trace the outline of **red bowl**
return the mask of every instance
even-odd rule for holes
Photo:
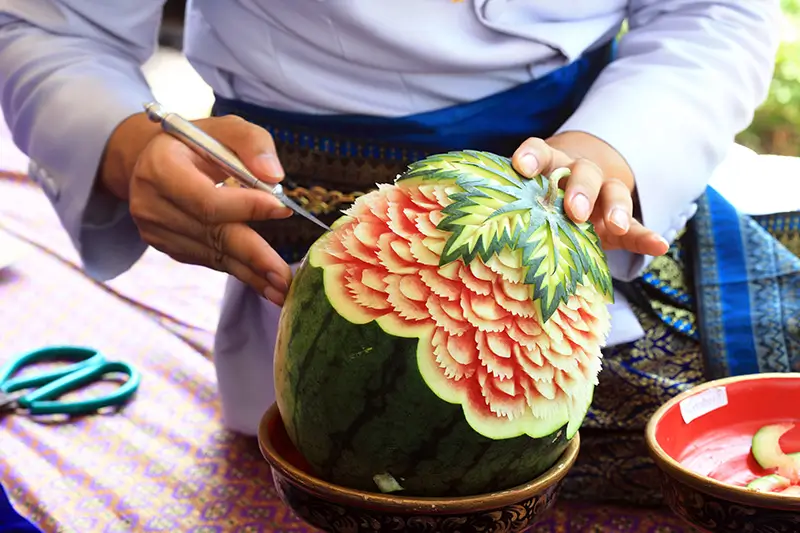
[[[277,492],[282,501],[302,519],[321,530],[334,533],[373,533],[384,531],[411,533],[482,533],[495,532],[514,533],[526,531],[547,514],[556,501],[564,478],[576,459],[579,449],[579,434],[575,435],[562,455],[550,469],[529,483],[506,490],[474,496],[450,498],[415,497],[373,493],[350,489],[327,482],[313,475],[309,466],[294,446],[289,438],[277,407],[274,403],[263,417],[259,429],[258,441],[263,455],[270,464]]]
[[[762,426],[782,422],[797,422],[798,426],[782,437],[781,446],[788,453],[800,451],[800,373],[743,375],[714,381],[693,388],[665,403],[651,418],[646,429],[646,440],[651,455],[662,473],[662,486],[665,500],[674,512],[695,526],[716,532],[766,531],[773,532],[800,532],[800,497],[754,491],[745,487],[749,481],[769,473],[760,468],[751,455],[750,448],[753,435]]]

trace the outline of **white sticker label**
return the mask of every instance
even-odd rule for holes
[[[680,410],[684,421],[687,425],[692,421],[704,415],[729,404],[725,387],[715,387],[689,397],[680,402]]]

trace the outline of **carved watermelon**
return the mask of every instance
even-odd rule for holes
[[[535,478],[553,464],[581,425],[590,404],[601,365],[601,348],[609,331],[612,287],[604,253],[590,223],[574,224],[563,212],[563,193],[556,184],[569,171],[561,169],[548,178],[524,179],[513,170],[509,159],[483,152],[465,151],[433,156],[415,163],[391,185],[384,185],[359,199],[311,249],[296,275],[281,314],[275,358],[277,403],[291,440],[320,477],[344,486],[370,491],[402,490],[407,495],[448,496],[476,494],[508,488]]]

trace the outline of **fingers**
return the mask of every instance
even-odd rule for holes
[[[273,183],[279,182],[285,174],[277,155],[276,148],[272,137],[268,131],[235,115],[228,115],[209,122],[206,131],[224,145],[235,152],[245,165],[260,179]]]
[[[175,198],[176,203],[183,209],[195,214],[204,224],[219,224],[232,222],[265,220],[290,217],[292,213],[290,209],[284,206],[274,196],[257,190],[234,187],[214,188],[212,195],[200,196],[188,195],[182,198]]]
[[[586,159],[577,159],[570,166],[571,174],[567,180],[564,199],[565,209],[569,217],[577,223],[586,222],[594,210],[597,199],[604,184],[604,178],[601,169],[595,164]]]
[[[517,171],[529,178],[539,173],[549,174],[557,168],[564,167],[570,168],[572,173],[565,187],[565,208],[571,219],[578,223],[584,222],[590,217],[603,183],[603,174],[598,166],[586,159],[574,159],[561,151],[551,147],[543,140],[539,138],[529,138],[517,149],[511,159]]]
[[[632,217],[633,205],[632,195],[627,185],[620,180],[612,179],[606,179],[603,183],[597,202],[597,207],[591,218],[605,248],[609,250],[616,249],[624,249],[631,252],[644,255],[659,256],[665,254],[669,248],[669,244],[658,234],[644,226]]]
[[[161,228],[169,229],[171,233],[176,233],[197,240],[199,236],[204,234],[203,224],[198,220],[186,214],[177,206],[165,198],[155,195],[137,194],[132,194],[129,206],[129,210],[139,229],[140,233],[146,242],[155,245],[151,238],[157,234]],[[161,250],[165,251],[160,247],[156,246]]]
[[[632,193],[622,181],[615,179],[606,179],[603,183],[599,195],[598,202],[599,212],[602,216],[604,220],[606,229],[613,235],[621,236],[628,232],[631,224],[633,209]]]
[[[666,254],[670,246],[668,242],[662,237],[648,228],[646,228],[636,220],[636,231],[633,237],[636,243],[636,248],[640,254],[654,256],[660,256]],[[623,243],[623,247],[627,248],[625,240],[628,236],[629,235],[622,236]]]
[[[279,255],[255,230],[244,224],[220,224],[206,227],[203,241],[214,254],[212,267],[217,268],[226,266],[225,262],[231,259],[246,265],[251,269],[270,281],[273,286],[284,291],[288,290],[288,286],[291,279],[291,270]]]
[[[226,188],[216,188],[213,181],[196,166],[192,155],[182,150],[174,150],[171,142],[154,148],[161,152],[154,155],[153,160],[158,161],[157,168],[151,168],[139,173],[142,177],[132,186],[150,186],[158,192],[158,196],[168,198],[183,211],[194,216],[202,222],[212,224],[280,218],[285,218],[291,215],[291,210],[282,205],[274,196],[256,190],[236,187]]]
[[[208,228],[201,240],[160,226],[150,226],[140,224],[140,232],[151,245],[181,262],[205,266],[220,271],[229,273],[278,305],[282,305],[291,280],[291,270],[285,262],[255,231],[243,224],[224,224]]]
[[[291,271],[283,259],[254,231],[244,222],[288,217],[293,213],[270,194],[246,188],[216,188],[214,184],[228,177],[215,166],[176,139],[164,134],[154,138],[139,157],[130,181],[129,209],[145,242],[183,262],[202,265],[232,274],[277,304],[282,304],[291,279]],[[276,182],[283,178],[283,169],[278,161],[274,143],[268,132],[237,117],[231,116],[198,121],[198,125],[211,136],[230,149],[260,178],[266,181]]]
[[[205,224],[182,211],[168,200],[154,195],[148,196],[146,202],[139,202],[140,195],[133,195],[131,203],[131,213],[136,222],[143,240],[177,260],[205,266],[230,273],[280,306],[291,279],[291,271],[285,262],[253,229],[242,223]]]
[[[669,244],[660,236],[656,233],[642,225],[639,221],[632,219],[629,230],[624,235],[617,235],[609,232],[607,223],[602,219],[595,223],[595,229],[602,242],[604,250],[624,249],[636,254],[655,256],[660,256],[665,254],[669,248]]]
[[[553,149],[543,140],[539,138],[529,138],[521,144],[512,157],[512,163],[515,169],[524,176],[530,178],[540,173],[549,174],[553,170],[560,167],[567,167],[572,163],[572,159],[561,151]]]
[[[632,217],[633,207],[632,192],[629,186],[619,179],[605,176],[601,168],[588,159],[571,157],[562,151],[552,147],[540,138],[529,138],[513,153],[512,160],[513,167],[524,176],[532,177],[539,173],[548,174],[560,167],[568,167],[571,171],[570,177],[563,181],[565,212],[575,223],[582,223],[591,219],[605,249],[625,249],[634,253],[657,256],[666,253],[669,247],[668,243],[656,233],[646,228]]]

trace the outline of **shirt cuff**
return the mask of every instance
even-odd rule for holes
[[[631,132],[608,118],[626,112],[624,103],[603,93],[588,96],[581,107],[566,121],[559,131],[582,131],[599,138],[614,148],[624,157],[631,168],[636,180],[637,203],[642,224],[662,237],[671,244],[697,211],[696,201],[702,195],[708,180],[706,168],[713,169],[706,159],[694,167],[684,167],[677,171],[665,158],[667,153],[649,145],[660,140],[643,135],[641,131]],[[608,262],[612,277],[622,281],[630,281],[639,277],[653,260],[652,256],[642,255],[623,250],[607,251]],[[654,111],[648,122],[662,125],[665,130],[676,121]],[[672,153],[684,152],[682,143],[673,141]],[[680,139],[680,128],[674,126],[674,134],[670,139]],[[605,96],[604,103],[599,100]]]
[[[129,116],[142,111],[141,104],[153,98],[146,84],[126,79],[110,88],[108,82],[92,87],[91,79],[84,83],[64,83],[64,92],[60,97],[44,100],[42,108],[36,114],[36,121],[49,121],[48,125],[34,123],[32,132],[44,134],[40,142],[53,146],[65,146],[57,154],[47,151],[34,153],[29,166],[30,177],[39,184],[51,202],[63,226],[80,255],[84,268],[89,275],[100,281],[112,279],[128,270],[147,249],[130,215],[127,203],[119,200],[95,186],[96,176],[107,141],[117,126]],[[97,112],[87,112],[85,107],[71,105],[80,101],[89,101]],[[81,140],[74,143],[63,140],[76,138]]]

